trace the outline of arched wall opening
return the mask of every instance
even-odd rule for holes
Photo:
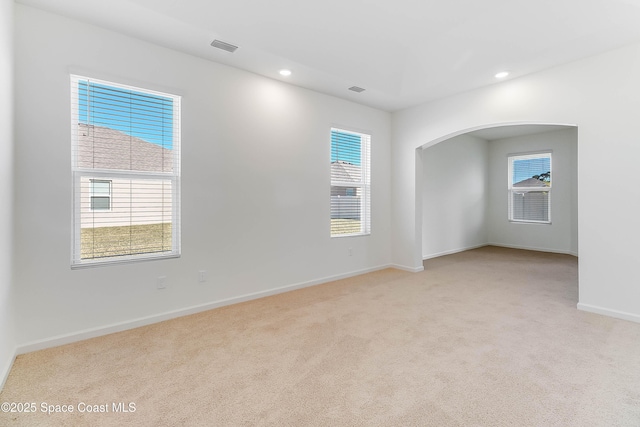
[[[421,260],[489,245],[578,255],[577,154],[578,131],[576,125],[532,122],[492,124],[461,130],[426,143],[416,149],[416,237],[420,239]],[[508,155],[542,152],[552,152],[553,186],[551,194],[551,224],[514,223],[508,220],[508,202],[507,179]]]

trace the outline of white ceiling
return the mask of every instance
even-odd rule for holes
[[[496,83],[494,73],[503,70],[511,71],[509,79],[592,55],[640,40],[640,0],[310,0],[17,0],[22,3],[78,19],[204,58],[385,110],[394,111],[457,93]],[[240,47],[234,54],[212,48],[210,44],[216,38]],[[294,74],[287,78],[277,75],[280,68],[290,68]],[[358,94],[346,90],[354,85],[366,88],[365,92]]]

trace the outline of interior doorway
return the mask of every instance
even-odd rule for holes
[[[488,245],[499,246],[578,255],[577,198],[577,127],[573,125],[537,123],[515,123],[483,126],[454,133],[425,144],[417,150],[416,198],[423,260]],[[550,153],[552,170],[548,179],[551,218],[545,222],[512,221],[509,216],[508,165],[509,154]]]

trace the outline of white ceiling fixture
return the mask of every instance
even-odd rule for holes
[[[495,78],[500,79],[506,78],[510,73],[506,71],[502,71],[495,74]]]
[[[197,56],[270,77],[284,63],[296,66],[296,85],[350,100],[353,95],[345,91],[355,80],[367,89],[367,97],[357,98],[360,103],[389,111],[393,111],[495,83],[495,66],[507,63],[513,71],[509,78],[514,78],[640,41],[640,0],[484,0],[480,2],[471,0],[369,0],[365,1],[321,0],[296,1],[290,0],[189,0],[15,0],[20,3],[51,11]],[[202,42],[211,38],[233,40],[243,47],[232,56]]]
[[[292,73],[291,70],[287,69],[281,69],[279,72],[279,74],[286,77],[291,76]]]

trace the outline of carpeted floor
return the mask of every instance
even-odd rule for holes
[[[69,345],[19,356],[0,395],[0,402],[35,402],[36,413],[0,413],[0,425],[180,426],[185,425],[240,426],[269,425],[284,426],[640,426],[640,324],[577,311],[577,259],[570,256],[488,247],[426,261],[424,273],[413,274],[391,269],[278,295]],[[42,413],[45,406],[73,404],[74,413]],[[129,412],[114,412],[120,402]],[[92,408],[109,412],[85,412]]]

